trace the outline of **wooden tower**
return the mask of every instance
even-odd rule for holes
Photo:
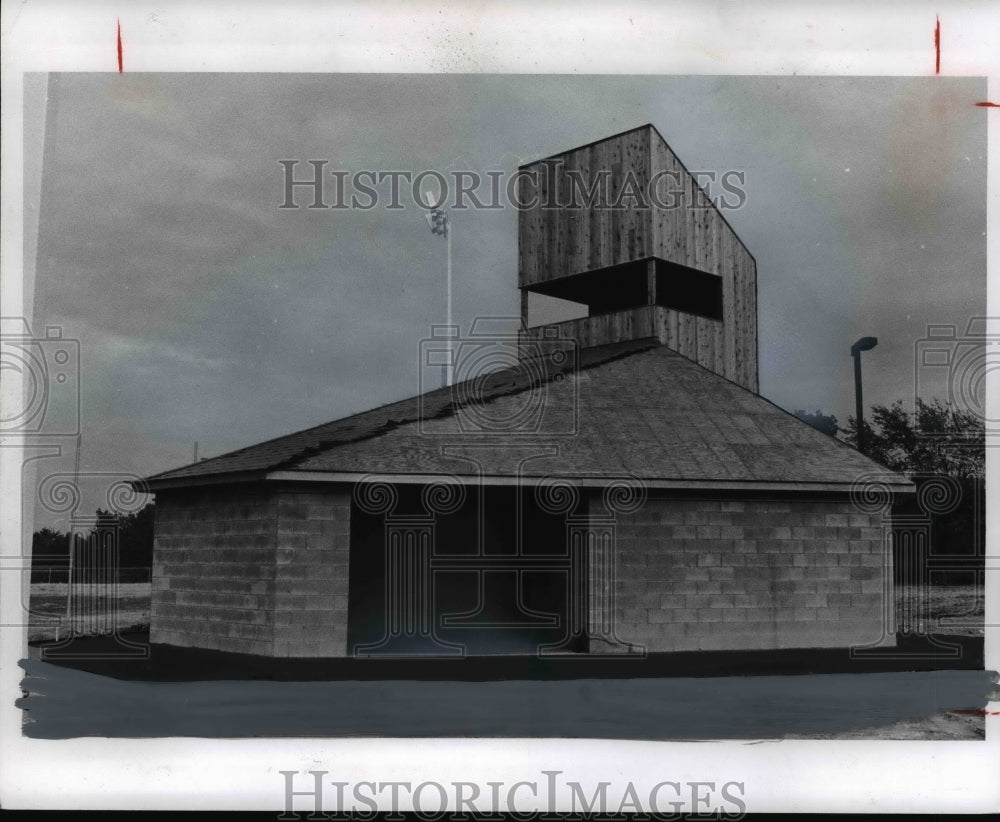
[[[646,125],[521,167],[519,183],[519,286],[522,296],[522,324],[527,338],[543,337],[552,326],[529,327],[529,292],[543,294],[586,306],[587,317],[558,324],[559,335],[574,338],[582,347],[651,338],[750,390],[758,392],[756,289],[756,261],[706,194],[652,125]]]

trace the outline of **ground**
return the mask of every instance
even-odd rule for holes
[[[800,735],[792,734],[786,735],[786,739],[797,739],[801,738],[839,740],[952,740],[985,740],[985,718],[982,714],[960,711],[947,711],[916,721],[902,721],[877,727],[854,729],[840,733]]]
[[[30,610],[32,615],[28,631],[28,641],[57,638],[57,631],[66,619],[68,586],[64,583],[36,583],[31,586],[30,597]],[[148,628],[150,619],[150,583],[122,583],[117,586],[117,594],[115,598],[116,622],[120,631]]]
[[[784,738],[832,739],[937,740],[980,740],[985,738],[985,718],[982,711],[970,709],[940,711],[919,720],[906,720],[855,727],[845,731],[813,730],[805,733],[785,732]],[[949,586],[930,589],[927,598],[928,623],[935,633],[956,636],[983,636],[983,601],[972,588]],[[54,639],[59,629],[66,630],[67,588],[66,584],[47,583],[31,586],[32,625],[29,631],[29,640]],[[150,587],[148,583],[119,584],[116,598],[117,624],[122,631],[148,628],[150,612]],[[908,598],[912,601],[916,592],[911,589],[897,591],[897,604]]]

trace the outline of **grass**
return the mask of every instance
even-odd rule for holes
[[[918,628],[923,624],[924,632],[951,635],[984,636],[984,595],[982,589],[974,586],[932,586],[922,592],[913,586],[898,586],[896,590],[896,609],[898,626],[901,630],[906,624]]]
[[[75,626],[77,633],[100,633],[103,622],[117,626],[120,632],[149,627],[151,607],[150,583],[121,583],[118,587],[111,607],[101,591],[91,592],[98,595],[92,601],[99,614],[107,607],[112,608],[107,620],[95,619],[77,619]],[[31,585],[30,596],[28,637],[29,641],[55,638],[60,627],[67,626],[67,613],[69,586],[64,583],[36,583]],[[85,607],[86,599],[79,604]]]

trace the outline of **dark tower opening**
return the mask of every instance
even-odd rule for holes
[[[677,264],[656,260],[656,304],[667,308],[718,321],[724,321],[723,310],[723,282],[722,277]]]
[[[588,316],[596,316],[651,305],[656,305],[715,320],[723,320],[723,284],[722,277],[656,258],[649,258],[585,272],[534,286],[529,291],[588,306]]]

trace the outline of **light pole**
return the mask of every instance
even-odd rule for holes
[[[862,389],[861,360],[861,352],[871,350],[877,345],[878,341],[876,337],[862,337],[852,345],[850,350],[854,361],[855,393],[856,403],[856,445],[858,450],[864,454],[865,446]]]
[[[442,380],[445,387],[452,385],[454,364],[452,360],[454,354],[453,345],[452,312],[452,233],[450,216],[449,212],[438,207],[432,207],[425,216],[433,234],[445,237],[447,246],[446,271],[447,304],[446,311],[446,325],[448,337],[448,359],[447,364],[442,366]]]
[[[447,290],[447,322],[449,337],[448,362],[445,378],[447,387],[453,384],[454,362],[454,340],[452,334],[452,230],[450,214],[446,211],[444,224],[447,247],[446,276]]]

